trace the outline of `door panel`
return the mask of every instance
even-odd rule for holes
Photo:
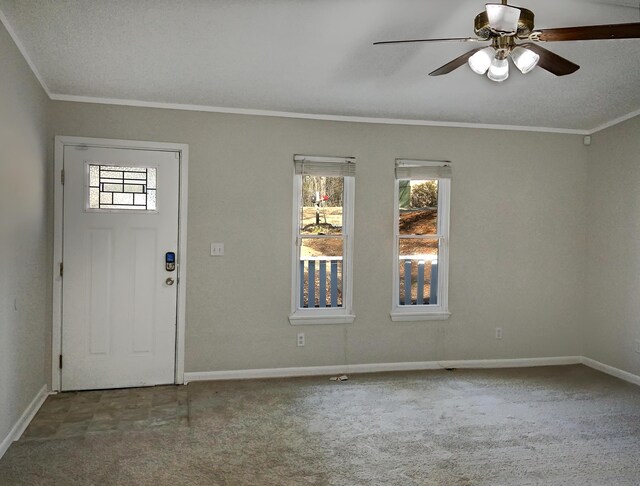
[[[64,188],[63,254],[64,270],[63,282],[62,341],[63,366],[61,377],[63,390],[110,388],[174,383],[176,324],[177,285],[168,285],[167,277],[177,280],[177,271],[168,272],[165,268],[165,252],[178,252],[179,159],[175,152],[66,146],[64,150],[65,183]],[[97,201],[105,204],[107,209],[93,209]]]
[[[134,250],[132,267],[133,273],[132,279],[133,289],[132,296],[133,318],[133,353],[149,353],[153,351],[153,344],[151,338],[153,334],[154,324],[156,317],[155,309],[156,305],[155,298],[154,283],[159,279],[156,262],[157,254],[157,231],[150,229],[142,229],[138,228],[133,231],[133,246]],[[152,303],[151,307],[147,303]]]
[[[111,311],[110,307],[111,297],[111,270],[113,262],[111,257],[112,239],[112,231],[103,229],[88,230],[89,250],[85,263],[88,274],[83,277],[90,283],[87,287],[89,304],[86,321],[89,325],[90,341],[90,355],[108,355],[111,350],[110,333]]]

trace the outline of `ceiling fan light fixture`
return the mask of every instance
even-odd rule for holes
[[[489,69],[487,75],[490,80],[497,82],[502,82],[506,80],[509,76],[509,65],[507,59],[500,59],[496,57],[492,61]]]
[[[519,8],[506,5],[489,3],[485,5],[489,24],[492,30],[498,33],[505,34],[515,34],[518,29],[518,23],[520,18],[521,12]]]
[[[493,47],[487,47],[477,52],[469,58],[468,63],[471,69],[476,73],[482,75],[486,73],[490,66],[495,54]]]
[[[518,46],[513,49],[510,55],[516,67],[524,74],[529,73],[537,64],[539,60],[540,56],[536,53],[526,48]]]

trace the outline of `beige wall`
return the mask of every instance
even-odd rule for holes
[[[640,116],[635,118],[594,135],[593,143],[588,152],[588,235],[589,239],[587,269],[588,295],[585,356],[640,376],[640,354],[635,353],[635,342],[640,339]]]
[[[2,252],[2,262],[0,268],[0,443],[4,439],[36,394],[48,380],[46,338],[50,325],[50,296],[48,292],[50,277],[50,248],[48,236],[47,213],[47,111],[50,102],[2,24],[0,24],[0,248]]]
[[[190,145],[186,371],[198,371],[454,359],[509,358],[580,355],[582,348],[584,261],[585,254],[586,156],[580,136],[483,130],[346,123],[165,110],[63,102],[53,102],[50,136],[63,135],[179,142]],[[354,306],[356,321],[349,325],[293,327],[289,324],[291,272],[292,155],[296,154],[356,156],[357,164],[355,219]],[[450,321],[439,322],[394,323],[388,318],[391,305],[394,159],[398,157],[453,160],[451,231]],[[225,242],[226,256],[217,259],[208,256],[210,242]],[[296,348],[295,334],[306,332],[306,347]],[[493,328],[502,326],[505,339],[496,341]]]

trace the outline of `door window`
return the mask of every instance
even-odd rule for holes
[[[88,174],[87,209],[92,211],[109,210],[121,210],[156,211],[156,181],[157,169],[153,167],[132,167],[103,165],[88,163]]]

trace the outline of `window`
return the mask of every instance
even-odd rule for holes
[[[316,157],[295,155],[294,160],[295,171],[294,184],[294,213],[293,217],[294,239],[292,278],[292,312],[289,317],[291,324],[340,324],[353,322],[351,288],[352,290],[353,214],[355,179],[355,162],[354,158]]]
[[[443,320],[449,318],[448,303],[448,256],[449,234],[449,205],[451,170],[449,162],[431,161],[396,160],[395,201],[395,245],[392,317],[393,321]]]
[[[87,190],[87,210],[129,210],[156,211],[156,168],[136,167],[127,167],[93,164],[87,164],[88,179]]]

